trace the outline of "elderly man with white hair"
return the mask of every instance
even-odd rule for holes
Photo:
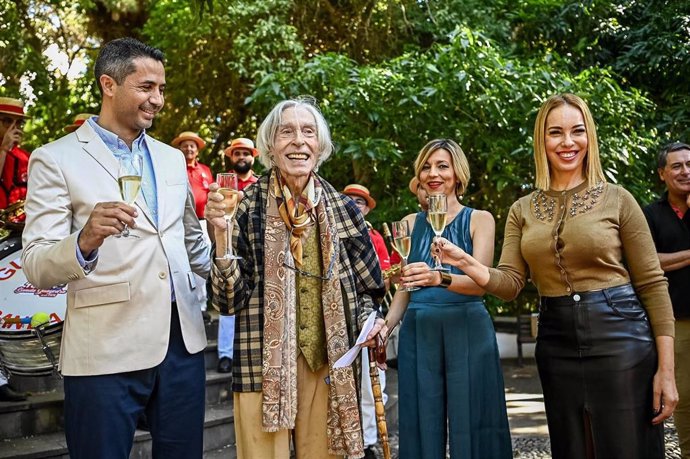
[[[289,458],[291,439],[298,459],[315,458],[360,457],[364,455],[358,395],[358,369],[356,365],[334,369],[334,363],[354,344],[360,325],[374,307],[372,299],[383,296],[384,290],[380,267],[363,218],[353,201],[343,196],[315,172],[330,154],[332,147],[328,125],[317,108],[305,100],[285,100],[275,106],[259,128],[257,143],[260,161],[270,170],[248,189],[237,210],[232,240],[235,252],[242,260],[216,259],[213,267],[214,305],[223,314],[234,314],[237,320],[233,372],[235,426],[238,457]],[[222,198],[213,185],[205,215],[214,228],[217,254],[225,253],[226,228]],[[384,324],[379,317],[368,336],[370,345]]]

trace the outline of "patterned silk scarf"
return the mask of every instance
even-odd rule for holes
[[[296,361],[297,357],[296,288],[295,271],[285,267],[284,262],[293,263],[293,241],[288,239],[295,232],[284,219],[280,201],[284,193],[279,184],[278,171],[273,171],[270,179],[264,240],[265,281],[264,286],[264,330],[262,384],[262,425],[264,431],[271,432],[294,428],[297,411],[297,378]],[[330,277],[322,283],[322,301],[329,368],[329,399],[327,417],[328,454],[363,457],[363,443],[356,386],[356,380],[352,366],[339,369],[332,368],[333,363],[348,350],[349,344],[346,319],[340,282],[339,243],[334,217],[322,200],[316,199],[313,215],[314,221],[318,226],[322,260],[326,266],[331,259],[335,259]],[[313,174],[306,189],[314,189],[313,196],[321,196],[321,185]]]
[[[310,178],[304,190],[300,196],[295,198],[287,185],[285,184],[279,171],[274,171],[277,180],[273,188],[278,202],[280,215],[288,229],[291,229],[290,240],[290,250],[297,267],[302,267],[303,263],[303,249],[302,236],[306,230],[315,223],[315,219],[314,208],[320,199],[321,189],[316,187],[313,174]]]

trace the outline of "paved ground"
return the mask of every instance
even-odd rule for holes
[[[524,366],[520,367],[514,359],[502,360],[506,393],[506,399],[511,433],[513,444],[513,458],[532,459],[549,459],[551,456],[541,387],[533,359],[527,359]],[[666,441],[666,459],[680,459],[680,453],[675,428],[672,421],[666,423],[665,433]],[[389,427],[390,441],[392,459],[398,459],[398,431]],[[207,454],[205,459],[227,459],[234,458],[234,448],[229,448],[224,450]],[[387,373],[389,391],[397,391],[397,372],[392,370]],[[383,458],[381,448],[377,447],[378,457]],[[394,423],[395,419],[389,419]]]
[[[513,458],[534,459],[549,459],[551,455],[541,388],[534,360],[528,359],[523,367],[518,366],[516,360],[502,360],[506,392],[506,398],[510,428],[513,444]],[[675,428],[672,421],[666,423],[665,433],[666,441],[666,459],[681,459]],[[393,459],[398,459],[398,441],[397,432],[391,432],[391,450]],[[397,377],[390,377],[391,386],[397,389]],[[379,458],[383,457],[379,448]]]

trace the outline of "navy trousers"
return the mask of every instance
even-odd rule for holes
[[[87,376],[68,376],[64,377],[65,402],[64,413],[67,445],[71,459],[128,459],[132,448],[137,421],[144,413],[152,435],[152,457],[163,459],[201,459],[203,452],[203,432],[205,401],[205,369],[203,352],[189,354],[184,345],[176,305],[173,303],[169,347],[163,362],[150,369],[109,375]]]

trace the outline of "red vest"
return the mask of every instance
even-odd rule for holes
[[[7,154],[6,158],[0,179],[0,183],[3,192],[0,195],[0,208],[3,209],[16,202],[25,199],[27,190],[29,153],[15,146]]]

